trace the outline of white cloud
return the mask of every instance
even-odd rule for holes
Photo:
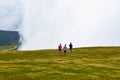
[[[14,31],[19,29],[20,25],[22,24],[23,14],[23,10],[22,1],[18,0],[0,0],[0,30],[10,30]]]
[[[57,45],[60,43],[64,44],[66,43],[73,42],[73,43],[75,47],[86,46],[91,46],[110,45],[120,45],[119,40],[120,42],[120,36],[117,34],[120,34],[119,29],[120,31],[120,0],[25,0],[24,3],[25,9],[24,26],[22,29],[22,33],[25,39],[25,41],[21,48],[21,49],[26,50],[40,49],[53,48],[57,48]]]
[[[120,35],[119,37],[120,31],[119,33],[120,27],[120,0],[26,0],[22,1],[18,0],[0,0],[0,30],[17,30],[21,27],[21,32],[23,35],[25,39],[25,41],[21,49],[29,50],[32,49],[41,49],[52,48],[56,48],[59,43],[65,44],[66,43],[73,42],[73,43],[75,47],[82,46],[92,46],[97,45],[95,46],[104,45],[120,45],[119,40],[120,42]],[[23,26],[22,24],[23,20],[24,22]],[[23,8],[24,5],[25,11]]]

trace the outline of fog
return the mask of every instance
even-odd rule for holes
[[[0,26],[0,29],[17,30],[20,32],[24,39],[23,38],[22,43],[23,43],[19,50],[29,50],[48,49],[52,49],[57,48],[58,44],[63,44],[61,45],[67,44],[67,47],[70,42],[72,42],[74,46],[74,47],[78,47],[97,46],[120,46],[120,35],[119,37],[120,31],[120,0],[26,0],[17,2],[12,0],[14,2],[10,2],[16,6],[18,6],[18,2],[21,7],[18,7],[21,9],[16,9],[18,13],[14,13],[17,14],[11,17],[13,18],[17,15],[17,18],[11,20],[7,19],[9,17],[6,17],[6,21],[9,25],[14,24],[20,25],[17,28],[12,26],[8,28],[8,26],[4,24],[5,27]],[[0,21],[0,25],[2,24],[3,26],[3,22]],[[10,4],[8,1],[7,5]],[[13,21],[14,22],[9,22],[9,21]],[[1,15],[2,11],[0,11]],[[4,20],[2,19],[0,19],[0,20]],[[1,3],[0,6],[2,5]]]
[[[119,37],[120,31],[119,33],[120,27],[120,1],[118,0],[56,0],[27,0],[24,2],[25,8],[25,15],[24,20],[25,18],[23,30],[22,32],[25,39],[24,43],[21,48],[21,49],[26,50],[47,49],[56,48],[59,43],[65,44],[69,44],[69,42],[72,42],[74,46],[75,47],[94,46],[116,46],[120,45],[120,35]]]
[[[24,11],[23,13],[24,10],[23,9],[22,0],[21,1],[17,0],[0,0],[0,30],[15,31],[19,31],[20,26],[21,27],[23,19],[23,15]]]

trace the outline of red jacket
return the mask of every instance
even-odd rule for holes
[[[62,46],[60,45],[59,44],[58,49],[62,49]]]

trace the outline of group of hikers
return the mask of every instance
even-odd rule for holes
[[[64,52],[64,56],[67,52],[67,45],[65,44],[62,48],[62,44],[59,44],[58,47],[59,54],[60,56],[63,49]],[[73,48],[73,44],[71,42],[69,45],[69,50],[71,54]]]

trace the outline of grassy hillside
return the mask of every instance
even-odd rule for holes
[[[20,45],[21,44],[17,41],[14,41],[10,43],[10,44],[2,46],[0,46],[0,50],[17,50]]]
[[[72,53],[66,53],[68,54],[64,56],[64,55],[59,56],[57,50],[49,50],[31,51],[0,51],[0,80],[120,80],[120,47],[96,47],[92,48],[78,48],[74,49]]]

